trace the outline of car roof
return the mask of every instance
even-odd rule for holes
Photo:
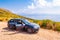
[[[27,19],[19,18],[13,18],[11,19],[9,20],[25,20]]]

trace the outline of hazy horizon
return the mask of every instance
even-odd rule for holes
[[[57,15],[56,14],[55,15],[54,14],[34,14],[32,15],[32,14],[29,14],[29,15],[28,14],[19,14],[19,15],[25,16],[33,19],[44,20],[44,19],[48,19],[53,21],[60,22],[60,19],[59,19],[60,18],[60,15],[57,14]],[[58,19],[59,19],[59,20]]]

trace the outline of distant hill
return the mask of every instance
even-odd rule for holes
[[[6,9],[0,8],[0,21],[6,21],[12,18],[24,18],[29,20],[33,20],[34,19],[29,18],[19,15],[13,13]]]

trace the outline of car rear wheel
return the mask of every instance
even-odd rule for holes
[[[16,30],[16,26],[14,24],[12,28],[12,29]]]
[[[9,24],[8,27],[9,29],[13,29],[12,28]]]
[[[15,25],[11,26],[13,25],[8,25],[8,28],[11,29],[16,30],[16,26]]]

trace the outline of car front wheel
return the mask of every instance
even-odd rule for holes
[[[27,31],[29,33],[33,33],[33,30],[30,28],[28,28]]]

